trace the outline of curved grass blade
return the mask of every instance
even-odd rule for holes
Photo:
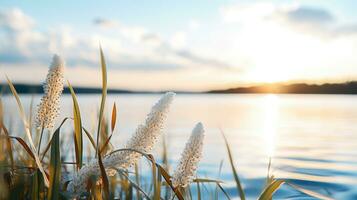
[[[264,190],[258,199],[259,200],[265,200],[270,199],[274,196],[273,195],[279,188],[284,182],[283,180],[273,180]]]
[[[217,183],[217,185],[221,190],[227,198],[229,200],[231,199],[228,194],[221,185],[220,183]],[[217,197],[217,199],[218,199],[218,198]]]
[[[76,159],[77,165],[77,169],[78,171],[81,167],[82,169],[83,161],[83,143],[82,128],[82,124],[80,111],[76,95],[69,81],[68,80],[68,85],[71,93],[73,104],[74,131],[75,147]]]
[[[105,142],[102,146],[99,153],[102,153],[105,149],[109,143],[111,138],[113,134],[112,132],[111,135],[107,138]]]
[[[129,178],[129,176],[124,173],[120,170],[115,168],[115,170],[123,176],[130,182],[133,187],[137,189],[137,191],[139,191],[142,195],[143,193],[144,198],[149,199],[150,199],[149,195],[136,183]],[[137,199],[141,199],[140,197]]]
[[[142,155],[152,163],[152,165],[156,165],[159,169],[160,174],[165,180],[167,184],[171,187],[172,191],[174,191],[175,194],[179,200],[184,200],[182,193],[179,190],[179,188],[175,188],[172,184],[170,175],[166,172],[164,168],[153,160],[151,155],[145,153],[141,151],[135,149],[123,148],[124,149],[120,149],[113,151],[109,154],[107,155],[110,155],[117,152],[124,151],[131,151],[136,152]]]
[[[245,194],[243,189],[237,172],[235,168],[233,158],[230,147],[229,146],[227,139],[224,134],[222,130],[221,129],[221,133],[224,139],[224,140],[228,154],[230,163],[232,170],[235,181],[236,183],[238,193],[239,191],[240,198],[241,200],[245,200]]]
[[[26,143],[22,138],[17,137],[13,136],[9,136],[9,138],[17,140],[26,151],[34,160],[35,162],[35,156],[28,145]]]
[[[32,139],[28,123],[24,110],[18,95],[16,90],[9,78],[6,76],[8,84],[12,93],[15,98],[17,102],[18,107],[20,112],[20,115],[22,119],[25,129],[26,135],[28,139],[30,144],[31,150],[32,151],[37,165],[39,169],[43,175],[44,181],[47,188],[49,185],[49,180],[48,180],[42,165],[40,160],[37,154],[37,151]]]
[[[96,145],[94,140],[92,136],[88,130],[87,130],[83,127],[82,126],[83,130],[88,138],[94,149],[96,149]]]
[[[102,161],[102,157],[99,152],[98,157],[98,161],[101,173],[102,181],[103,181],[104,195],[104,199],[108,199],[110,198],[109,187],[109,180],[105,170],[105,168]]]
[[[105,105],[106,98],[107,92],[107,77],[106,64],[103,52],[101,46],[100,49],[101,64],[102,74],[102,95],[100,109],[98,123],[97,137],[96,146],[97,146],[96,151],[96,156],[98,156],[100,148],[99,141],[99,136],[101,128],[101,125],[103,117]]]
[[[287,182],[285,183],[297,190],[312,197],[313,197],[323,200],[334,200],[334,199],[324,195],[318,193],[301,187],[291,183]]]
[[[50,182],[50,186],[48,192],[48,199],[54,200],[58,200],[59,199],[60,187],[61,167],[60,143],[60,128],[62,127],[58,127],[54,134],[51,140],[51,153],[49,169],[49,173],[50,179],[49,177]]]

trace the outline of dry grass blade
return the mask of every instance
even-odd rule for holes
[[[158,200],[160,199],[160,195],[158,187],[159,188],[161,184],[162,183],[158,183],[157,174],[156,163],[154,158],[151,154],[147,154],[147,156],[146,156],[152,163],[152,174],[153,184],[152,182],[154,189],[154,194],[153,198],[154,200]]]
[[[221,129],[221,133],[224,139],[226,147],[228,153],[229,159],[233,174],[240,197],[241,200],[245,200],[245,194],[243,189],[237,172],[235,168],[233,158],[230,147],[229,146],[227,139],[224,134],[222,130]]]
[[[107,92],[107,77],[106,64],[103,52],[101,46],[100,49],[101,64],[102,74],[102,95],[100,109],[98,123],[97,137],[96,146],[97,144],[96,153],[96,157],[99,153],[100,148],[99,143],[99,136],[101,128],[101,125],[103,117],[105,105],[106,98]]]
[[[113,133],[116,124],[117,112],[116,104],[115,101],[113,107],[112,111],[111,126],[111,130]]]
[[[104,192],[104,199],[108,199],[110,198],[109,185],[109,180],[105,170],[105,168],[102,161],[102,157],[99,152],[98,157],[98,161],[101,173],[102,180],[103,184]]]
[[[291,183],[286,182],[286,184],[287,184],[297,190],[312,197],[313,197],[323,200],[334,200],[333,198],[329,197],[326,196],[318,193],[301,187]]]
[[[108,136],[105,142],[100,149],[100,153],[102,153],[105,149],[109,143],[111,138],[113,135],[113,131],[115,127],[116,121],[116,105],[115,102],[113,108],[112,112],[111,127],[111,133],[109,137]]]
[[[2,129],[6,137],[6,142],[7,146],[6,149],[8,150],[8,154],[10,157],[10,161],[12,170],[14,170],[14,163],[13,152],[11,140],[9,136],[10,136],[8,131],[4,125],[2,121],[0,121],[0,133],[1,135],[1,131]],[[0,106],[1,104],[1,98],[0,100]],[[1,112],[0,114],[1,116]]]
[[[71,93],[73,104],[74,131],[75,147],[76,159],[77,165],[77,169],[78,171],[81,167],[82,169],[83,161],[83,144],[82,127],[81,116],[79,107],[76,95],[69,81],[68,84]]]
[[[61,169],[61,165],[60,144],[60,126],[55,132],[52,138],[51,143],[51,153],[49,169],[50,182],[50,186],[48,192],[48,199],[55,200],[59,199],[60,187]]]
[[[166,172],[164,168],[157,164],[157,166],[159,169],[160,175],[163,176],[167,184],[171,187],[172,191],[174,191],[175,194],[179,200],[183,200],[184,199],[182,194],[178,188],[173,187],[171,180],[171,179],[170,175]]]
[[[20,115],[22,119],[25,129],[26,135],[28,139],[30,144],[31,150],[32,151],[37,165],[39,169],[43,175],[44,181],[47,188],[49,185],[49,180],[48,180],[42,165],[40,160],[37,154],[37,151],[32,139],[29,127],[24,110],[18,95],[17,92],[12,83],[8,77],[6,77],[7,79],[7,81],[11,91],[17,102],[18,107],[20,112]]]
[[[223,183],[223,181],[219,180],[210,179],[204,178],[197,178],[193,180],[193,182],[208,183]]]
[[[35,160],[35,156],[28,145],[27,144],[22,138],[17,137],[13,136],[9,136],[9,138],[17,140],[29,155]]]
[[[266,200],[271,199],[273,195],[279,188],[284,182],[283,180],[273,180],[264,190],[261,195],[260,195],[258,199],[261,200]]]
[[[105,152],[104,151],[105,149],[109,143],[111,138],[113,134],[112,132],[111,135],[107,138],[105,142],[102,146],[99,153]]]

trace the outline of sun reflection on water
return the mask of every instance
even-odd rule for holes
[[[274,156],[275,149],[277,140],[277,128],[279,117],[279,98],[277,95],[273,94],[268,94],[268,95],[264,97],[263,104],[263,110],[264,114],[263,123],[263,132],[264,136],[263,138],[265,143],[267,155],[270,158]]]

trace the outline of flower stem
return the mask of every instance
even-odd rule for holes
[[[40,153],[41,148],[40,150],[41,147],[41,144],[44,130],[44,126],[42,126],[40,136],[38,148],[38,156]]]

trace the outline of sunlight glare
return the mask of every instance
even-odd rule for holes
[[[264,97],[264,121],[263,128],[264,136],[264,140],[267,150],[267,154],[269,157],[273,157],[275,149],[277,137],[278,114],[279,106],[279,98],[277,95],[273,94],[268,94],[268,95]]]

